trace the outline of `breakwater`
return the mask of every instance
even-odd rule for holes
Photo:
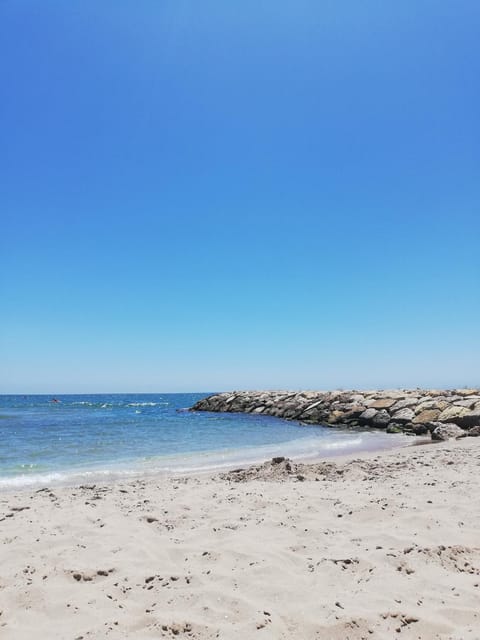
[[[444,432],[447,424],[452,435],[458,427],[457,435],[474,429],[470,435],[475,435],[480,428],[480,389],[428,390],[410,390],[299,392],[263,391],[249,391],[225,392],[209,396],[196,403],[190,410],[198,411],[255,413],[278,417],[310,424],[316,424],[384,429],[389,433],[403,432],[419,435]]]

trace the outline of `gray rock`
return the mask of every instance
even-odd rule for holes
[[[391,420],[391,418],[388,412],[385,409],[379,410],[372,420],[372,425],[378,428],[382,428],[386,427]]]
[[[414,411],[411,408],[405,407],[393,413],[392,418],[393,421],[401,423],[406,423],[410,422],[414,419],[415,415]]]
[[[431,409],[442,411],[451,405],[441,399],[436,399],[438,400],[420,401],[415,408],[415,413],[418,414],[426,410],[433,410]]]
[[[360,394],[352,394],[354,395],[350,396],[350,401],[354,403],[363,403],[364,399],[364,396]]]
[[[413,407],[418,404],[418,397],[409,397],[411,398],[406,398],[398,401],[391,407],[391,411],[394,412],[398,411],[398,410],[406,408]]]
[[[419,424],[413,423],[410,425],[405,425],[405,428],[410,427],[412,431],[415,435],[424,435],[430,432],[427,424]]]
[[[480,425],[476,425],[468,430],[466,435],[469,436],[474,436],[476,437],[480,436]]]
[[[480,409],[475,408],[475,409],[462,416],[460,423],[462,427],[466,428],[470,428],[476,426],[480,424]]]
[[[373,408],[369,408],[362,412],[359,417],[359,421],[362,423],[370,423],[378,412],[378,410]]]
[[[304,409],[304,413],[311,411],[313,409],[322,403],[322,400],[319,400],[311,404]]]
[[[477,400],[473,399],[465,399],[467,400],[462,400],[454,402],[454,406],[460,406],[464,407],[468,409],[472,409],[475,405]]]
[[[360,405],[355,404],[345,405],[345,412],[349,420],[358,418],[365,410],[365,407]]]
[[[432,439],[444,441],[452,439],[457,439],[465,436],[466,432],[455,424],[451,423],[441,424],[435,428],[432,434]]]

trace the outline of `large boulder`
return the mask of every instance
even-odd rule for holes
[[[415,413],[418,414],[426,410],[433,410],[431,409],[442,411],[450,406],[446,401],[439,399],[435,400],[428,400],[423,402],[419,402],[415,408]]]
[[[265,409],[267,407],[263,406],[258,406],[260,407],[256,407],[253,411],[253,413],[258,414],[262,413]]]
[[[415,424],[425,424],[425,423],[437,421],[440,414],[440,410],[436,409],[428,409],[423,411],[417,415],[415,417],[412,421]]]
[[[345,405],[345,411],[348,418],[349,419],[355,419],[359,417],[363,412],[365,409],[365,407],[361,405],[355,404]]]
[[[454,423],[464,428],[469,428],[480,424],[480,408],[475,408],[470,410],[465,407],[453,405],[443,411],[438,418],[438,422],[449,422]]]
[[[452,423],[448,423],[446,424],[439,424],[435,428],[432,433],[432,440],[437,440],[444,441],[452,439],[457,439],[465,436],[466,432],[457,425]]]
[[[303,421],[307,421],[313,423],[321,423],[322,421],[327,419],[328,414],[328,410],[324,408],[324,404],[322,400],[308,406],[297,418]]]
[[[387,409],[391,407],[397,402],[397,398],[382,398],[374,401],[370,406],[371,408],[380,409]]]
[[[347,414],[343,411],[339,410],[335,410],[330,412],[328,416],[327,421],[329,424],[340,424],[345,423],[347,419]]]
[[[404,428],[406,429],[411,428],[411,431],[416,435],[425,435],[430,432],[429,424],[427,423],[413,423],[410,425],[405,425]]]
[[[392,418],[393,421],[399,423],[406,423],[410,422],[414,419],[415,415],[414,411],[411,408],[405,407],[393,413]]]
[[[462,427],[466,428],[470,428],[475,426],[480,425],[480,407],[476,407],[476,408],[463,415],[460,423]]]
[[[460,400],[455,402],[453,406],[460,406],[464,407],[468,409],[472,409],[474,408],[477,401],[474,397],[473,399],[469,398],[471,399]]]
[[[468,409],[464,407],[452,405],[443,410],[439,416],[438,419],[439,422],[452,423],[459,424],[459,423],[464,415],[469,413]]]
[[[359,417],[359,422],[363,424],[370,424],[375,416],[378,412],[378,410],[373,408],[369,408],[364,411],[364,413],[363,411]]]
[[[382,409],[376,413],[376,414],[373,418],[372,422],[372,426],[379,428],[385,428],[391,420],[389,413],[384,409]]]
[[[354,394],[350,396],[350,401],[355,403],[359,403],[361,404],[363,403],[365,399],[364,395],[357,393]]]
[[[322,400],[317,400],[317,401],[311,404],[310,404],[305,408],[303,413],[305,413],[311,411],[323,402]]]
[[[398,410],[406,408],[413,407],[418,404],[419,400],[418,396],[413,396],[411,397],[399,400],[391,407],[391,411],[394,412]]]

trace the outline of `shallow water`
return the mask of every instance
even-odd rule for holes
[[[267,416],[244,414],[193,413],[186,410],[206,394],[140,394],[64,395],[56,397],[57,403],[49,396],[0,396],[0,487],[18,487],[57,482],[80,482],[86,479],[127,477],[164,472],[187,472],[222,468],[262,461],[279,454],[301,459],[342,455],[358,451],[389,448],[412,442],[407,437],[361,431],[343,430],[320,426],[307,426]]]

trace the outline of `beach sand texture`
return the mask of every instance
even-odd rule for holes
[[[480,494],[479,487],[480,437],[461,440],[415,447],[338,462],[330,461],[306,466],[268,463],[245,472],[197,477],[152,479],[103,485],[3,493],[0,500],[0,635],[4,640],[41,638],[73,640],[131,638],[303,638],[307,639],[416,638],[480,639]]]

